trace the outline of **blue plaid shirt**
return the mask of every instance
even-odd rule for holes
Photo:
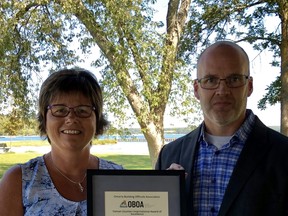
[[[204,139],[204,123],[202,126],[201,133],[199,139],[200,146],[198,151],[196,154],[193,176],[193,199],[194,215],[201,216],[214,216],[218,215],[224,194],[234,168],[248,136],[254,123],[255,117],[252,111],[247,109],[246,114],[246,119],[244,123],[227,144],[223,145],[221,149],[217,149],[214,145],[207,143]]]

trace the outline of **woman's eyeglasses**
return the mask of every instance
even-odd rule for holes
[[[50,105],[46,108],[49,110],[50,110],[52,115],[56,117],[65,117],[73,110],[75,115],[78,117],[83,118],[87,118],[91,116],[93,110],[94,112],[95,108],[94,106],[85,105],[81,105],[73,107],[69,107],[65,105],[56,104],[54,105]]]

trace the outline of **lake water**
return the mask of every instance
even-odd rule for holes
[[[144,135],[142,134],[132,134],[134,135],[118,136],[113,135],[109,136],[105,135],[99,137],[99,139],[110,139],[123,140],[127,141],[128,140],[135,141],[139,140],[140,141],[144,141],[145,139]],[[41,137],[39,136],[0,136],[0,142],[22,141],[26,141],[41,140]],[[164,136],[165,140],[171,141],[180,137],[184,136],[186,134],[165,134]]]

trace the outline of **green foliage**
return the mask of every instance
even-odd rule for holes
[[[114,127],[119,128],[135,117],[146,136],[163,137],[163,121],[166,110],[175,116],[184,116],[186,121],[192,120],[191,124],[196,124],[199,110],[199,105],[193,96],[192,79],[196,54],[213,40],[224,39],[235,37],[241,41],[247,41],[253,44],[255,49],[262,50],[267,48],[274,51],[273,65],[277,65],[279,60],[281,37],[280,31],[270,31],[265,25],[265,17],[272,16],[280,16],[280,10],[279,1],[210,0],[180,1],[169,1],[165,30],[162,21],[155,21],[153,5],[156,0],[125,0],[117,1],[113,0],[101,1],[92,0],[88,1],[70,0],[63,1],[39,0],[16,1],[2,0],[0,7],[0,83],[1,87],[0,98],[1,109],[12,107],[22,110],[23,116],[31,116],[36,107],[31,107],[35,102],[35,95],[42,80],[43,70],[48,71],[70,66],[82,61],[95,50],[95,46],[100,49],[101,54],[99,58],[95,56],[93,67],[97,68],[104,94],[105,111],[111,115]],[[153,141],[150,145],[163,145],[163,138],[162,143]],[[186,21],[186,15],[189,7],[190,20]],[[9,128],[10,133],[18,129]]]
[[[56,68],[64,64],[68,65],[77,59],[74,54],[74,51],[68,49],[66,39],[69,38],[69,27],[59,12],[58,8],[49,8],[54,3],[47,4],[47,1],[38,1],[38,4],[31,1],[11,1],[5,0],[1,2],[0,10],[1,12],[0,49],[0,72],[1,76],[0,83],[1,87],[0,100],[1,104],[8,101],[11,106],[21,108],[23,117],[29,115],[32,104],[35,104],[35,91],[38,87],[38,84],[41,80],[41,66],[46,67],[49,63],[49,67]]]
[[[285,11],[285,5],[283,1],[263,1],[253,0],[249,1],[243,0],[204,0],[196,0],[192,2],[190,18],[182,38],[179,55],[188,62],[193,62],[193,57],[191,54],[203,49],[213,41],[216,40],[224,40],[228,39],[237,40],[236,42],[245,41],[253,45],[254,49],[260,52],[266,49],[273,52],[274,60],[270,63],[274,66],[280,67],[279,61],[281,60],[280,51],[282,40],[287,40],[287,38],[283,38],[280,30],[281,20],[273,19],[279,23],[277,29],[268,28],[270,23],[265,22],[268,17],[280,18],[288,14],[284,15]],[[266,107],[265,103],[274,103],[279,100],[281,86],[275,85],[276,80],[267,90],[270,90],[259,103],[259,107],[264,108]],[[287,53],[287,50],[282,51]],[[197,46],[194,44],[200,44]]]
[[[29,118],[24,118],[21,111],[19,110],[13,109],[11,112],[6,115],[0,115],[0,135],[8,135],[12,136],[17,135],[33,135],[38,134],[38,124],[35,117],[34,116]]]
[[[1,74],[6,79],[1,79],[3,90],[0,97],[0,102],[10,98],[13,102],[13,106],[20,106],[29,112],[29,104],[33,104],[33,95],[28,95],[36,89],[35,83],[41,83],[41,68],[45,68],[52,70],[62,67],[66,67],[84,59],[75,52],[75,44],[80,44],[78,48],[84,53],[90,53],[96,44],[100,47],[102,55],[99,59],[95,59],[95,66],[101,66],[102,81],[108,111],[124,120],[117,125],[122,125],[125,118],[134,117],[135,108],[129,117],[125,111],[130,105],[128,94],[134,94],[141,99],[141,112],[154,107],[157,109],[162,102],[167,103],[170,88],[169,83],[161,81],[167,67],[162,63],[165,52],[164,46],[166,39],[164,34],[159,34],[159,28],[163,27],[162,21],[157,22],[153,21],[154,10],[151,6],[156,1],[133,1],[129,0],[121,1],[87,1],[83,3],[78,1],[48,1],[44,0],[19,2],[4,0],[0,6],[2,16],[1,23],[2,28],[1,47],[1,61],[0,66],[3,70]],[[161,85],[167,86],[167,90],[161,90]],[[15,74],[15,80],[11,80],[11,74]],[[175,64],[167,61],[165,64]],[[170,74],[166,76],[173,78]],[[152,119],[158,117],[154,115]],[[32,76],[35,80],[31,81]]]
[[[279,75],[276,80],[271,83],[271,85],[266,88],[267,92],[264,96],[258,103],[258,108],[262,110],[263,110],[266,108],[266,104],[274,105],[279,102],[280,102],[281,98],[280,96],[281,94],[281,80]]]
[[[21,127],[22,129],[22,125],[23,125],[20,117],[16,110],[12,110],[8,117],[8,124],[4,124],[4,133],[10,135],[17,135]]]
[[[182,5],[176,5],[176,11],[169,2],[169,12],[175,12],[167,15],[166,32],[163,31],[164,21],[154,21],[155,10],[153,6],[156,0],[88,1],[52,1],[48,0],[28,1],[18,1],[2,0],[0,7],[0,83],[1,87],[0,96],[1,110],[13,107],[21,109],[23,117],[31,115],[31,104],[35,104],[35,94],[38,89],[38,84],[42,82],[43,69],[50,71],[84,61],[87,55],[92,53],[97,45],[101,51],[100,59],[95,57],[94,65],[99,71],[103,88],[107,113],[113,113],[114,125],[119,127],[131,119],[136,117],[142,128],[152,122],[160,123],[168,103],[171,108],[171,114],[177,116],[185,116],[186,120],[193,118],[187,117],[188,113],[199,111],[191,89],[191,72],[194,68],[186,68],[195,62],[195,55],[213,40],[235,38],[239,41],[246,41],[252,44],[256,50],[268,49],[274,53],[274,58],[272,65],[279,66],[280,47],[282,38],[280,28],[271,30],[266,26],[265,17],[284,17],[283,12],[285,8],[283,1],[209,0],[196,0],[191,3],[189,13],[191,19],[186,22],[183,35],[179,20],[172,19],[173,15],[182,16],[184,12],[178,10]],[[178,23],[176,32],[181,39],[180,43],[173,47],[173,34],[169,34],[174,28],[173,23]],[[277,98],[263,98],[261,103],[278,100],[276,95],[267,93],[267,97],[273,96]],[[182,4],[190,4],[190,1],[183,1]],[[178,107],[179,103],[183,107],[181,111]]]
[[[276,17],[280,15],[279,2],[277,1],[258,1],[254,0],[250,1],[240,0],[216,1],[212,0],[208,1],[195,0],[191,6],[191,18],[188,23],[185,33],[182,38],[183,40],[181,54],[187,54],[187,49],[191,51],[197,49],[197,47],[193,49],[193,44],[201,42],[204,46],[210,43],[210,40],[217,40],[231,38],[235,35],[241,41],[245,41],[255,44],[255,48],[261,50],[269,47],[274,51],[279,53],[279,48],[281,37],[281,32],[269,29],[267,23],[265,23],[265,17]]]
[[[164,140],[158,138],[163,136],[163,120],[167,105],[171,106],[171,115],[186,115],[190,112],[194,112],[195,98],[185,92],[189,85],[191,89],[191,77],[185,75],[185,65],[183,60],[177,56],[178,43],[186,20],[186,10],[190,4],[190,0],[169,4],[166,33],[163,29],[163,21],[154,21],[155,10],[153,6],[156,0],[88,1],[55,1],[45,0],[31,1],[15,1],[3,0],[0,6],[2,17],[0,21],[4,28],[0,30],[3,36],[0,41],[1,45],[0,59],[5,59],[0,64],[6,77],[3,82],[11,85],[3,85],[6,90],[0,97],[0,102],[8,98],[13,106],[27,110],[28,115],[29,105],[36,104],[34,95],[27,93],[37,91],[38,85],[33,83],[41,83],[42,68],[50,71],[71,65],[84,60],[88,54],[92,53],[96,45],[101,50],[101,56],[94,59],[94,65],[98,70],[101,77],[100,81],[104,94],[105,111],[111,115],[114,127],[120,129],[132,119],[136,118],[143,132],[150,136],[157,136],[157,142],[153,141],[150,145],[162,145]],[[11,87],[12,83],[8,78],[13,70],[17,72],[19,79],[12,84],[16,86],[15,90]],[[186,112],[179,111],[179,98]],[[178,87],[184,90],[178,95]]]

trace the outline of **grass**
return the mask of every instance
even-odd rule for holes
[[[115,162],[115,163],[123,165],[125,169],[152,169],[150,159],[148,155],[110,155],[112,154],[106,155],[102,154],[104,155],[97,154],[98,157]],[[5,171],[11,167],[12,166],[16,164],[25,162],[32,158],[42,155],[42,154],[37,153],[33,152],[19,153],[8,153],[10,152],[1,154],[0,161],[0,179],[1,179]]]
[[[32,140],[30,141],[14,141],[12,142],[8,141],[4,142],[6,143],[8,147],[14,147],[29,146],[47,146],[49,145],[48,141],[40,140]]]
[[[13,147],[30,146],[48,146],[49,144],[47,140],[31,140],[27,141],[14,141],[12,142],[8,141],[4,142],[6,143],[8,147]],[[100,145],[111,144],[115,144],[118,142],[115,140],[95,140],[97,139],[93,140],[93,145]]]
[[[149,155],[125,155],[97,154],[97,156],[102,158],[106,160],[109,160],[122,165],[126,169],[152,169]],[[5,171],[15,164],[27,162],[30,159],[42,155],[41,153],[37,153],[32,151],[28,151],[24,153],[17,153],[9,152],[0,154],[0,179],[1,179]],[[32,140],[25,141],[6,142],[8,147],[32,146],[49,146],[48,140],[35,140],[37,141]],[[115,140],[93,140],[93,145],[99,145],[112,144],[116,142]]]

